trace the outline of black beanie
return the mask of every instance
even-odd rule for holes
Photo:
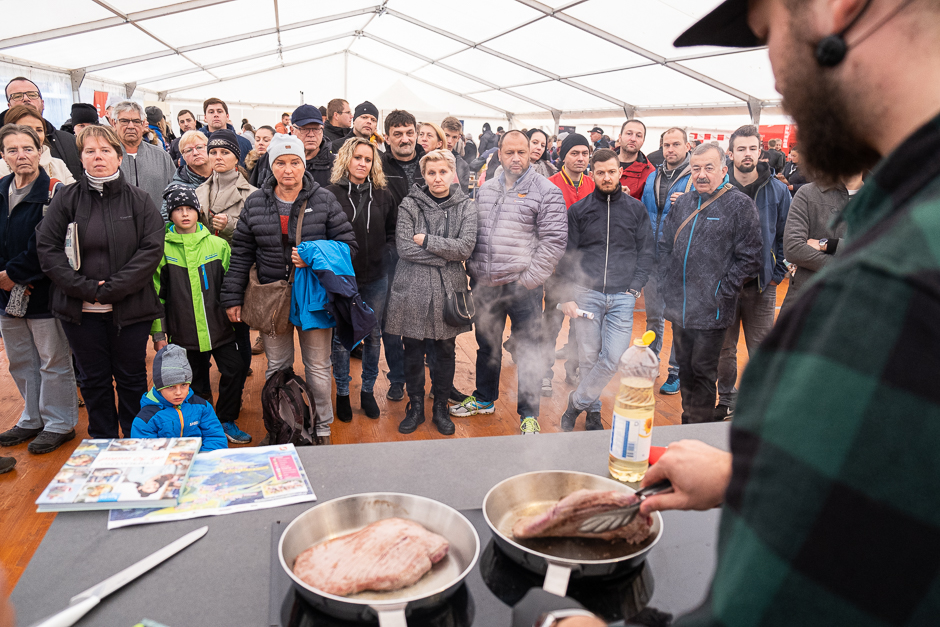
[[[73,127],[78,124],[99,124],[99,118],[95,106],[87,103],[74,103],[71,108],[71,120]]]
[[[223,148],[232,152],[241,162],[241,155],[237,137],[233,130],[226,129],[222,129],[217,131],[212,132],[209,136],[207,147],[207,152],[214,148]]]
[[[559,153],[559,157],[562,162],[565,158],[570,149],[576,146],[584,146],[590,149],[591,145],[590,142],[583,135],[575,133],[570,133],[563,141]]]
[[[171,216],[174,210],[181,206],[188,206],[198,211],[200,210],[200,204],[194,189],[183,184],[175,183],[168,186],[163,193],[163,197],[166,203],[167,215]]]
[[[355,107],[354,116],[354,120],[362,115],[368,114],[374,116],[378,121],[379,115],[378,110],[370,101],[365,101]]]
[[[165,117],[162,111],[159,107],[153,106],[149,106],[145,108],[146,119],[147,117],[148,124],[156,126]]]

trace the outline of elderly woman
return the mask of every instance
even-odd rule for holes
[[[168,186],[181,185],[194,190],[207,181],[213,171],[209,161],[206,136],[200,132],[195,130],[185,132],[179,141],[178,148],[182,156],[181,163]],[[169,217],[165,197],[161,209],[161,213]]]
[[[336,197],[353,227],[359,251],[353,264],[359,293],[365,303],[372,308],[378,321],[371,334],[363,340],[362,369],[360,406],[368,418],[379,418],[380,411],[373,394],[374,384],[377,378],[382,336],[381,322],[386,302],[388,266],[394,249],[397,211],[390,193],[387,189],[378,148],[368,140],[352,136],[338,150],[332,173],[332,184],[326,188]],[[353,418],[349,398],[349,353],[335,337],[332,352],[333,373],[336,384],[336,415],[341,421],[348,422]]]
[[[81,179],[56,194],[37,230],[37,246],[42,270],[51,280],[50,310],[60,320],[81,374],[82,392],[89,415],[88,435],[93,438],[118,438],[120,433],[130,438],[132,422],[140,407],[140,399],[147,390],[146,348],[152,321],[164,314],[151,278],[164,253],[164,221],[147,192],[127,183],[119,169],[123,152],[121,142],[109,126],[90,126],[76,140],[85,173]],[[112,380],[116,385],[119,402],[116,409]],[[66,248],[67,233],[77,245]]]
[[[426,154],[419,163],[425,183],[422,187],[414,186],[399,207],[396,237],[399,259],[387,311],[386,332],[404,337],[406,383],[409,401],[405,417],[399,425],[399,433],[410,434],[425,420],[424,403],[426,339],[433,340],[435,370],[432,376],[434,399],[432,420],[441,434],[452,435],[456,429],[450,418],[447,400],[452,388],[455,364],[455,340],[457,335],[472,330],[470,325],[454,327],[444,322],[444,301],[455,294],[469,291],[464,263],[476,245],[477,219],[476,207],[469,197],[453,184],[456,174],[455,159],[452,152],[438,149]]]
[[[275,134],[275,129],[268,125],[259,127],[255,133],[255,147],[249,153],[245,160],[245,165],[250,174],[248,179],[250,184],[259,189],[271,174],[270,164],[266,156],[267,149]]]
[[[241,323],[241,312],[252,266],[256,266],[258,281],[264,285],[289,278],[289,264],[299,267],[305,266],[296,249],[296,228],[302,211],[301,241],[334,240],[348,244],[354,259],[358,248],[353,229],[334,195],[322,188],[305,169],[304,143],[295,137],[278,134],[267,149],[273,176],[248,198],[232,240],[232,255],[229,270],[223,281],[221,301],[232,323]],[[316,434],[328,442],[333,418],[330,377],[332,334],[331,328],[315,328],[308,330],[297,329],[305,371],[305,379],[316,406]],[[290,326],[286,334],[265,336],[264,349],[268,362],[266,378],[294,363],[294,327]]]
[[[5,124],[13,124],[26,126],[34,130],[40,139],[45,140],[45,125],[40,113],[28,105],[16,105],[7,110],[3,119]],[[67,185],[76,182],[64,161],[52,156],[49,146],[43,143],[39,160],[39,165],[51,179],[56,179]],[[9,175],[13,172],[4,158],[0,163],[0,177]]]
[[[0,446],[11,446],[33,439],[28,446],[29,452],[38,454],[51,452],[76,435],[74,429],[78,419],[78,406],[70,350],[60,322],[51,316],[49,310],[50,280],[42,273],[36,249],[36,227],[42,219],[44,207],[49,203],[50,178],[39,165],[42,146],[40,136],[31,127],[9,124],[0,129],[0,154],[13,173],[0,180],[0,307],[0,325],[10,373],[24,401],[24,408],[16,425],[0,435]],[[15,309],[17,298],[28,298],[25,308]]]

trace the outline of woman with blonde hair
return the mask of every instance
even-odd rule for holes
[[[421,122],[418,127],[417,143],[423,147],[426,154],[434,150],[442,149],[446,149],[446,140],[445,135],[441,127],[436,124],[429,122]]]
[[[363,340],[360,406],[368,418],[378,418],[380,411],[373,394],[381,350],[381,328],[388,283],[387,274],[394,250],[397,210],[387,186],[378,148],[369,141],[358,137],[350,137],[337,152],[331,176],[331,184],[326,189],[336,197],[353,227],[358,247],[358,253],[353,262],[359,293],[365,303],[375,311],[377,323],[371,334]],[[336,389],[336,418],[347,423],[352,419],[349,391],[350,378],[349,371],[349,353],[334,337],[331,356]]]

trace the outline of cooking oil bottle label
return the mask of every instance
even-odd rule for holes
[[[643,462],[648,460],[649,456],[653,418],[629,418],[614,410],[609,453],[616,458],[631,462]]]

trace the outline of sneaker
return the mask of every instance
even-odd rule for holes
[[[0,474],[4,474],[13,470],[16,464],[16,459],[12,457],[0,457]]]
[[[546,377],[542,379],[541,396],[546,397],[551,397],[553,393],[552,384],[552,379]]]
[[[0,446],[12,446],[20,444],[38,436],[44,430],[40,429],[25,429],[15,425],[14,427],[0,434]]]
[[[37,454],[43,454],[52,452],[66,442],[75,438],[75,431],[72,430],[67,433],[62,434],[43,431],[28,445],[27,449],[30,453]]]
[[[733,409],[727,405],[719,404],[715,409],[713,417],[714,421],[722,421],[730,419],[733,415]]]
[[[573,404],[573,392],[568,394],[568,404],[566,409],[561,418],[561,427],[563,431],[568,432],[573,431],[581,411],[576,409]]]
[[[348,395],[341,395],[337,394],[336,399],[336,418],[342,422],[347,423],[351,422],[352,418],[352,411],[349,396]]]
[[[588,411],[586,418],[586,431],[601,430],[605,430],[601,420],[601,416],[600,412],[592,411]]]
[[[540,433],[540,426],[537,417],[526,417],[522,419],[520,427],[522,435],[534,435]]]
[[[404,388],[404,383],[391,382],[387,393],[386,398],[393,401],[402,401],[405,395]]]
[[[660,393],[666,395],[674,395],[679,393],[680,387],[680,383],[679,376],[674,373],[670,373],[660,389]]]
[[[450,415],[457,417],[464,417],[482,414],[493,414],[495,411],[495,403],[479,401],[473,396],[468,396],[463,402],[457,405],[450,407]]]
[[[242,444],[251,442],[251,436],[240,429],[237,426],[234,422],[223,422],[222,424],[223,430],[228,440],[233,443]]]
[[[251,350],[251,355],[258,355],[264,353],[264,348],[262,336],[263,335],[259,334],[254,343]]]

